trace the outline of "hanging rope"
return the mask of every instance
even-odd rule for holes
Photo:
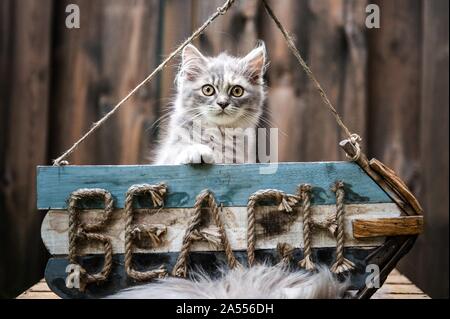
[[[113,199],[111,195],[108,191],[101,189],[81,189],[74,192],[70,195],[68,206],[69,218],[69,253],[68,257],[70,263],[69,268],[77,272],[79,283],[75,284],[69,279],[73,279],[74,272],[69,273],[66,283],[67,288],[79,287],[82,292],[88,283],[104,281],[107,279],[112,267],[112,253],[113,255],[111,240],[107,237],[103,235],[90,232],[101,230],[106,224],[110,218],[113,210]],[[90,240],[100,242],[104,248],[104,264],[102,269],[99,273],[93,274],[88,274],[86,270],[78,264],[76,259],[77,255],[77,243],[81,240]],[[96,222],[87,224],[79,222],[79,211],[77,204],[80,200],[89,198],[93,199],[98,198],[103,198],[105,207],[102,215]]]
[[[336,251],[336,261],[333,265],[330,270],[337,274],[352,270],[356,266],[352,262],[344,257],[345,232],[344,231],[344,219],[345,215],[344,206],[344,196],[345,198],[344,183],[341,181],[337,181],[333,189],[336,195],[336,211],[337,227],[336,238],[337,242]]]
[[[341,128],[358,151],[356,152],[359,153],[360,149],[358,142],[362,140],[359,135],[351,133],[347,126],[343,122],[340,116],[328,98],[324,90],[305,61],[302,57],[292,37],[284,27],[274,12],[269,5],[266,0],[262,0],[267,13],[272,19],[282,34],[289,48],[298,61],[301,66],[318,91],[321,97],[323,102],[328,108],[334,117],[337,123]],[[356,160],[360,157],[357,154],[357,158],[351,160]]]
[[[199,28],[176,49],[146,78],[132,90],[117,104],[113,107],[114,108],[98,121],[78,140],[67,150],[54,161],[53,166],[67,165],[68,163],[65,159],[77,149],[79,145],[83,142],[112,116],[118,111],[121,106],[143,86],[154,78],[154,76],[166,67],[168,63],[186,47],[190,43],[201,35],[210,24],[221,15],[225,15],[236,0],[227,0],[222,6],[217,8],[216,12],[211,15]],[[289,34],[275,14],[269,5],[266,0],[262,0],[265,8],[267,12],[283,35],[288,46],[318,91],[323,101],[335,118],[337,123],[348,137],[348,139],[356,149],[356,154],[351,159],[353,162],[358,160],[361,152],[359,144],[361,138],[359,135],[351,133],[349,129],[344,124],[340,116],[328,98],[324,90],[302,57],[294,42],[293,38]]]
[[[118,111],[121,106],[143,86],[154,78],[154,76],[166,67],[168,63],[184,49],[187,45],[200,36],[211,23],[220,16],[225,14],[235,2],[235,0],[227,0],[222,6],[217,8],[216,12],[214,13],[188,38],[163,61],[153,72],[131,91],[109,112],[92,126],[86,133],[67,150],[62,155],[55,159],[53,165],[55,166],[59,166],[63,164],[68,164],[68,162],[64,160],[77,149],[80,144],[85,140],[101,126],[113,115]]]
[[[304,184],[299,187],[299,196],[302,202],[303,224],[303,231],[304,253],[304,258],[298,263],[299,267],[305,268],[307,270],[315,270],[315,265],[312,260],[312,236],[311,232],[312,228],[311,207],[311,192],[312,188],[311,185]]]
[[[208,190],[205,190],[197,196],[194,206],[195,209],[194,214],[187,228],[184,236],[181,250],[176,263],[172,271],[172,275],[180,277],[187,277],[187,261],[191,247],[194,241],[199,240],[204,240],[214,245],[217,245],[217,236],[214,232],[207,229],[204,231],[200,231],[201,222],[202,206],[204,202],[210,210],[220,239],[220,241],[224,249],[228,264],[230,268],[240,267],[241,266],[234,255],[225,230],[224,226],[220,217],[218,206],[212,193]]]
[[[258,202],[262,201],[266,201],[273,200],[279,203],[278,210],[281,211],[285,211],[288,213],[292,213],[292,207],[298,203],[299,199],[297,196],[287,194],[281,191],[272,189],[262,190],[256,192],[250,196],[248,201],[247,208],[247,247],[248,265],[253,266],[255,262],[255,255],[256,235],[255,226],[256,222],[255,209]]]
[[[166,233],[167,229],[164,225],[149,225],[133,227],[133,216],[134,218],[133,201],[136,196],[149,194],[154,208],[163,207],[165,198],[167,191],[167,185],[160,183],[162,184],[152,185],[144,184],[131,186],[127,192],[125,202],[125,212],[126,216],[125,227],[125,267],[127,275],[132,278],[139,281],[147,281],[156,278],[161,278],[167,275],[167,272],[163,265],[158,269],[143,272],[134,270],[132,261],[134,242],[135,238],[139,238],[141,234],[145,234],[149,237],[153,248],[161,243],[161,237]]]

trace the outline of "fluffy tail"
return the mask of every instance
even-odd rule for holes
[[[348,282],[340,283],[328,269],[324,267],[313,273],[302,271],[292,272],[283,267],[277,266],[258,265],[251,268],[245,268],[229,270],[221,270],[222,276],[216,279],[212,279],[206,274],[202,272],[195,273],[190,280],[172,277],[158,280],[152,283],[126,289],[108,297],[110,299],[248,299],[333,299],[342,298],[348,287]]]

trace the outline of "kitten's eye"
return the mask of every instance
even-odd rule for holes
[[[212,96],[215,92],[215,90],[213,86],[208,84],[209,85],[204,85],[202,88],[202,93],[206,96]]]
[[[235,97],[240,97],[244,94],[244,90],[242,86],[237,85],[233,87],[232,87],[231,91],[231,95]]]

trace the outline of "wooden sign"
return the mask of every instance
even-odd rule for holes
[[[186,241],[186,231],[200,211],[195,209],[197,196],[207,189],[217,205],[214,216],[213,207],[204,207],[196,231],[197,238],[189,247],[189,267],[202,267],[214,277],[218,266],[228,263],[230,256],[224,253],[224,235],[236,261],[246,266],[248,262],[250,231],[249,199],[260,191],[267,189],[273,190],[282,201],[264,200],[255,205],[254,250],[256,262],[279,263],[277,245],[282,242],[293,247],[293,270],[298,269],[298,262],[308,256],[312,261],[334,267],[337,256],[336,226],[346,237],[341,251],[352,266],[348,272],[356,296],[366,289],[365,280],[370,273],[366,271],[368,264],[377,265],[399,259],[404,252],[405,241],[394,236],[405,236],[412,239],[422,230],[422,216],[406,217],[384,190],[356,164],[347,162],[321,162],[317,163],[281,163],[271,167],[272,174],[264,174],[264,164],[157,166],[81,166],[37,167],[37,205],[40,210],[48,211],[42,224],[42,240],[52,256],[47,265],[45,276],[50,288],[62,298],[96,298],[106,296],[118,290],[150,280],[163,273],[170,274],[179,261],[182,248]],[[310,208],[305,216],[305,202],[298,185],[309,185]],[[342,219],[339,219],[336,186],[337,181],[342,185]],[[74,276],[84,276],[85,282],[80,286],[73,282]],[[163,184],[164,188],[151,188]]]

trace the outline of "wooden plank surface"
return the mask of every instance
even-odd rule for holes
[[[159,40],[160,24],[160,0],[141,0],[131,1],[115,0],[101,1],[79,0],[54,0],[55,13],[54,20],[54,65],[50,121],[50,142],[49,159],[54,159],[70,146],[88,129],[117,103],[158,65],[161,57]],[[151,83],[146,85],[121,108],[98,132],[86,140],[67,160],[80,164],[124,164],[149,163],[148,149],[154,145],[155,138],[145,130],[156,120],[159,103],[157,78]],[[71,3],[80,6],[80,29],[69,29],[65,27],[66,7]]]
[[[418,288],[406,277],[401,274],[395,269],[388,277],[385,283],[374,295],[371,299],[428,299],[431,298]],[[61,299],[51,291],[44,279],[17,297],[19,299]]]
[[[413,176],[415,182],[419,182],[418,189],[418,195],[426,213],[425,231],[423,235],[419,237],[415,247],[401,263],[400,269],[413,279],[431,294],[433,298],[449,298],[449,292],[449,181],[449,136],[448,132],[449,120],[449,1],[444,0],[422,1],[422,34],[423,48],[421,52],[421,61],[423,66],[421,72],[421,93],[420,118],[417,124],[419,133],[420,163],[417,169],[420,173]],[[417,142],[415,137],[411,137],[411,141]]]
[[[281,163],[273,165],[273,174],[261,174],[261,169],[268,166],[263,164],[221,165],[200,165],[154,166],[150,165],[136,166],[80,166],[38,167],[37,187],[38,191],[37,202],[38,209],[65,209],[67,205],[67,200],[71,192],[83,188],[102,188],[108,190],[115,199],[115,207],[123,209],[125,196],[129,187],[135,184],[155,184],[166,181],[169,189],[165,204],[166,207],[193,207],[197,195],[204,189],[209,189],[213,191],[217,201],[225,206],[246,206],[250,195],[258,190],[271,188],[281,190],[288,193],[295,194],[299,184],[307,183],[313,185],[313,204],[335,204],[335,195],[331,189],[336,180],[341,180],[345,182],[346,203],[390,203],[390,199],[380,187],[355,164],[350,162],[319,162],[315,163]]]
[[[429,299],[431,298],[420,289],[416,286],[405,276],[401,274],[398,270],[394,269],[389,275],[386,280],[384,284],[372,297],[372,299]]]
[[[330,100],[343,117],[351,130],[363,134],[367,126],[368,118],[364,115],[367,111],[367,55],[365,19],[365,7],[368,1],[309,1],[287,0],[279,1],[271,0],[271,6],[286,28],[293,36],[300,51],[327,93]],[[266,42],[271,60],[268,72],[269,87],[268,94],[268,117],[273,127],[279,127],[279,161],[314,161],[326,159],[336,160],[343,159],[344,155],[337,146],[341,136],[332,117],[324,106],[319,94],[287,47],[282,35],[262,9],[260,16],[263,38]]]
[[[36,195],[35,182],[35,166],[46,162],[47,155],[48,135],[49,101],[51,88],[52,24],[52,0],[37,1],[33,0],[2,0],[0,6],[0,235],[0,249],[2,256],[0,260],[0,298],[15,294],[39,278],[45,258],[45,252],[38,238],[39,229],[42,218],[36,212],[35,199]]]
[[[303,247],[303,222],[299,207],[294,208],[293,215],[278,211],[276,207],[265,206],[257,208],[256,217],[257,249],[275,249],[279,242],[285,242],[297,247]],[[190,209],[166,209],[162,210],[148,209],[136,210],[134,221],[135,225],[165,225],[167,229],[163,243],[160,247],[136,249],[136,252],[156,253],[161,252],[174,252],[179,251],[188,222],[191,220],[194,210]],[[396,205],[391,203],[363,205],[359,204],[346,206],[346,216],[344,226],[346,235],[345,246],[350,247],[372,247],[381,245],[384,241],[383,237],[356,240],[353,235],[352,222],[355,218],[359,220],[390,217],[394,218],[399,216],[400,212]],[[50,211],[44,219],[41,230],[41,236],[50,254],[55,255],[63,255],[68,253],[68,224],[69,216],[67,211]],[[224,209],[221,215],[231,246],[233,250],[245,250],[247,246],[247,211],[245,207],[229,207]],[[125,214],[124,210],[115,210],[108,225],[100,232],[111,238],[114,253],[124,253]],[[336,241],[328,232],[317,227],[313,232],[312,247],[336,247]],[[324,223],[325,219],[334,213],[335,209],[333,205],[312,206],[312,213],[313,221]],[[104,253],[96,243],[87,243],[80,252],[85,254],[92,253]],[[212,247],[204,242],[197,242],[192,246],[192,251],[209,251],[223,249]],[[93,222],[99,215],[101,211],[88,211],[81,214],[82,220],[86,222]]]
[[[361,220],[355,218],[352,222],[353,228],[353,236],[356,238],[363,238],[385,236],[414,235],[422,234],[423,228],[423,216],[404,216],[397,218],[385,218]]]

